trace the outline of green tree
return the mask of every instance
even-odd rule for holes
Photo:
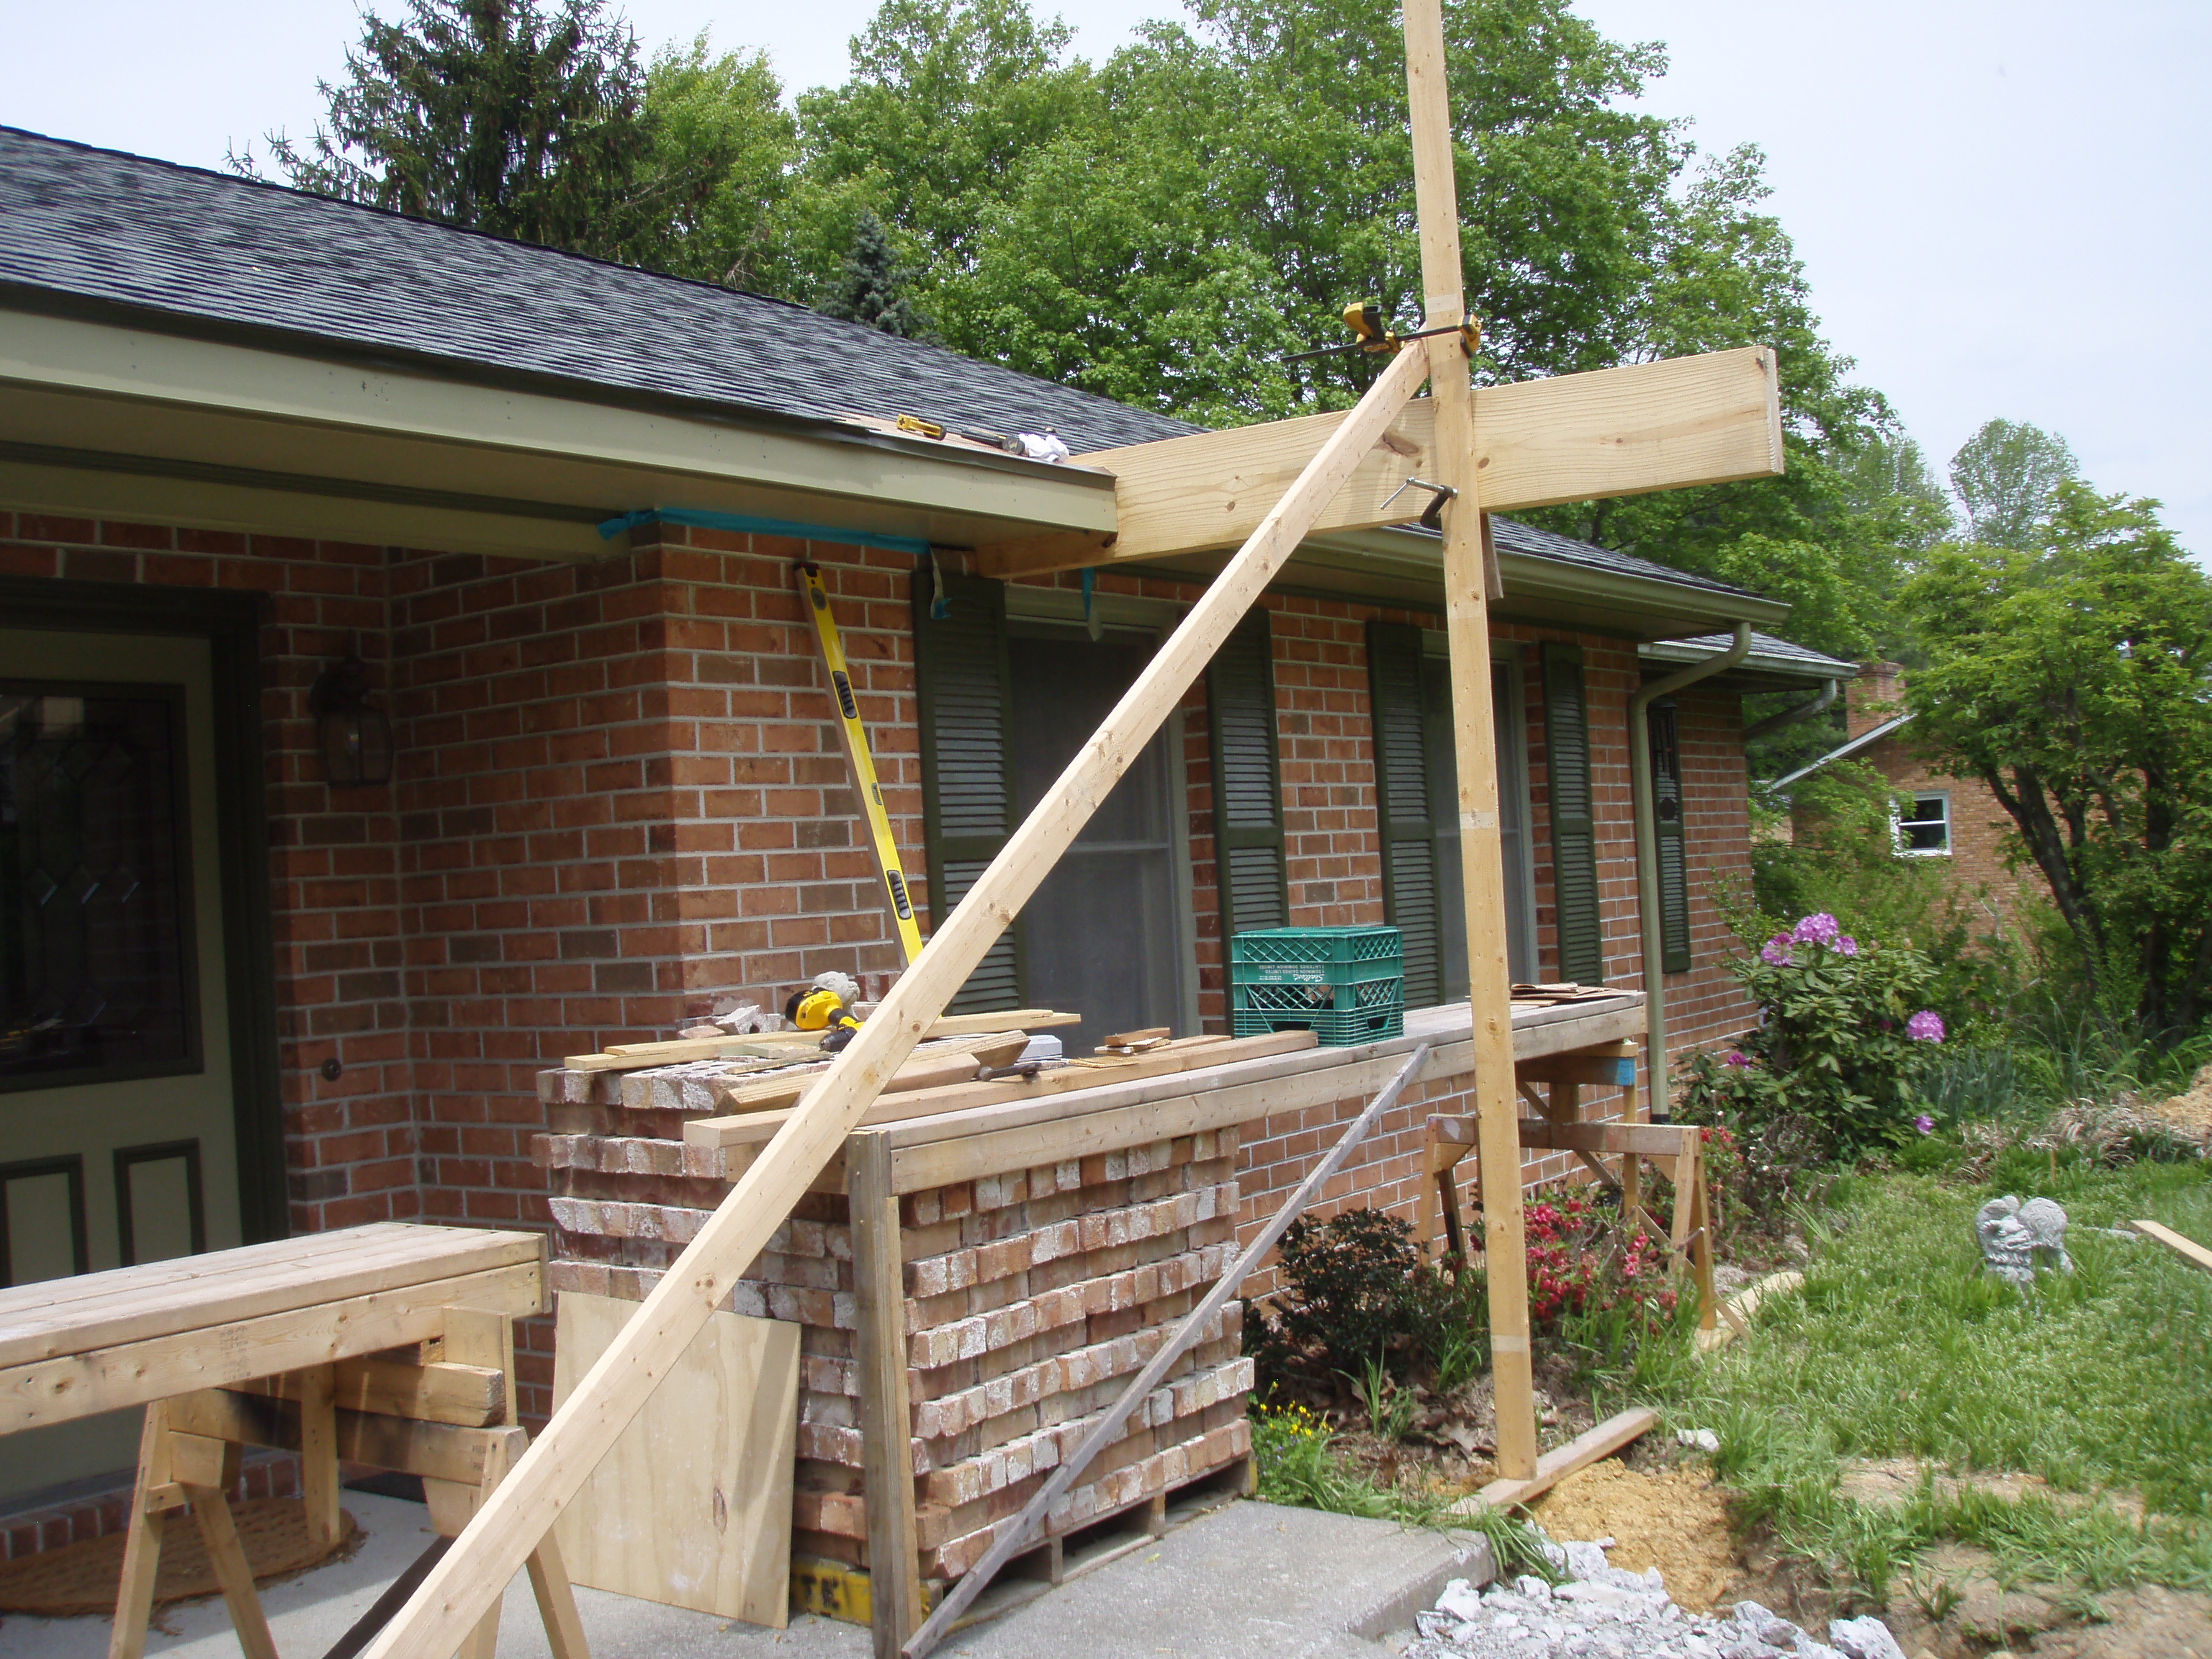
[[[1969,538],[1985,545],[2018,550],[2034,547],[2056,508],[2061,485],[2080,477],[2078,465],[2064,439],[2027,423],[1996,419],[1986,422],[1954,456],[1950,467],[1951,485],[1966,513]]]
[[[1906,683],[1915,737],[1945,770],[1984,779],[2019,829],[2024,855],[2042,874],[2077,945],[2090,988],[2106,995],[2133,991],[2137,1012],[2152,1034],[2173,1041],[2199,1024],[2212,971],[2212,582],[2158,521],[2154,501],[2100,495],[2077,481],[2059,483],[2039,547],[1940,546],[1906,589],[1927,659]]]
[[[804,283],[790,242],[791,174],[799,159],[797,122],[782,104],[782,86],[763,52],[754,49],[713,56],[703,30],[685,50],[665,47],[656,53],[644,81],[643,115],[650,147],[639,172],[638,191],[666,209],[653,242],[639,249],[643,262],[678,275],[793,298]]]
[[[318,82],[329,117],[304,147],[277,133],[267,137],[275,161],[295,187],[510,237],[619,258],[634,256],[651,229],[631,189],[650,148],[641,117],[644,80],[633,32],[605,12],[604,0],[562,0],[556,11],[534,0],[406,0],[405,21],[394,24],[367,13],[359,45],[348,50],[345,83]],[[233,164],[252,171],[251,154]]]
[[[853,247],[846,260],[840,281],[818,308],[829,316],[862,324],[904,338],[923,337],[926,327],[907,292],[907,277],[885,228],[872,213],[863,213],[856,227]]]

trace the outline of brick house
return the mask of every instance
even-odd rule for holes
[[[770,1005],[823,969],[885,975],[899,963],[791,571],[802,556],[822,567],[922,908],[957,896],[1219,563],[1202,557],[1108,574],[998,583],[973,574],[963,550],[1023,530],[1112,530],[1111,477],[896,428],[911,412],[963,431],[1056,431],[1076,453],[1190,431],[1184,423],[773,301],[171,166],[0,129],[0,1080],[8,1283],[385,1218],[545,1225],[536,1073],[564,1054],[665,1034],[733,994]],[[1409,1001],[1462,998],[1440,544],[1416,529],[1315,538],[963,994],[967,1007],[1048,1001],[1086,1011],[1085,1035],[1134,1024],[1223,1029],[1224,933],[1267,925],[1395,922],[1407,933]],[[1627,705],[1637,688],[1787,612],[1742,589],[1498,520],[1506,595],[1493,614],[1516,977],[1641,984]],[[1850,672],[1764,633],[1741,663],[1654,709],[1651,744],[1662,808],[1671,1050],[1724,1039],[1744,1022],[1711,881],[1749,871],[1741,698]],[[132,1431],[99,1422],[17,1437],[0,1506],[69,1475],[124,1464]],[[350,673],[366,677],[368,771],[388,725],[389,780],[332,781]],[[1294,1123],[1246,1135],[1247,1221],[1303,1146]],[[1360,1164],[1355,1193],[1409,1206],[1413,1178],[1382,1161]],[[550,1331],[521,1362],[526,1407],[545,1409]]]
[[[1854,758],[1877,771],[1899,798],[1893,835],[1896,850],[1900,857],[1937,860],[1961,896],[1986,907],[1993,927],[2008,921],[2024,897],[2047,896],[2049,888],[2031,862],[2014,868],[2009,861],[2019,848],[2017,827],[1982,779],[1957,777],[1935,770],[1911,742],[1911,713],[1904,707],[1904,668],[1893,661],[1863,664],[1845,685],[1846,742],[1776,782],[1774,788],[1786,794],[1790,785],[1838,761]],[[1802,809],[1792,806],[1791,829],[1803,829]]]

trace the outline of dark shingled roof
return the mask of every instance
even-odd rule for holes
[[[317,342],[508,373],[534,373],[592,387],[667,396],[802,418],[921,414],[955,426],[1009,432],[1052,426],[1077,453],[1187,434],[1201,428],[987,362],[825,317],[805,307],[411,218],[254,181],[0,127],[0,283]],[[1493,524],[1499,546],[1523,555],[1726,594],[1745,590],[1499,518]]]
[[[215,173],[0,128],[0,282],[222,323],[301,334],[359,348],[544,374],[603,387],[738,405],[805,419],[920,413],[955,425],[1008,433],[1050,426],[1078,453],[1195,431],[1185,422],[774,300],[496,238]]]

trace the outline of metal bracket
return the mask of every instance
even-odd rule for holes
[[[1441,532],[1441,513],[1445,502],[1456,498],[1457,488],[1420,479],[1409,474],[1405,480],[1382,505],[1384,511],[1407,489],[1419,489],[1432,492],[1431,499],[1418,521],[1425,527]]]

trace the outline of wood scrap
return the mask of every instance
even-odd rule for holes
[[[915,1053],[884,1085],[884,1094],[907,1093],[972,1081],[979,1068],[1001,1066],[1019,1055],[1029,1042],[1026,1033],[960,1038]],[[828,1060],[817,1066],[790,1068],[760,1081],[715,1086],[716,1103],[732,1114],[794,1106],[818,1077],[828,1072]]]
[[[1133,1054],[1160,1046],[1172,1038],[1172,1030],[1167,1026],[1127,1031],[1108,1036],[1098,1044],[1098,1053]]]
[[[1575,1472],[1605,1457],[1646,1432],[1657,1423],[1657,1413],[1650,1408],[1634,1408],[1602,1421],[1579,1437],[1538,1458],[1534,1475],[1522,1480],[1501,1479],[1488,1483],[1477,1492],[1451,1505],[1446,1514],[1471,1516],[1480,1504],[1503,1508],[1527,1503]]]
[[[2136,1219],[2127,1224],[2136,1233],[2160,1243],[2184,1261],[2207,1273],[2212,1273],[2212,1251],[2184,1235],[2154,1220]]]
[[[819,1046],[821,1032],[795,1031],[611,1045],[605,1052],[566,1056],[562,1062],[567,1070],[588,1072],[633,1070],[702,1060],[751,1059],[771,1064]],[[1025,1009],[945,1017],[935,1020],[921,1040],[925,1042],[957,1036],[1024,1031],[1079,1023],[1081,1014],[1044,1009]]]
[[[870,1126],[1044,1097],[1076,1091],[1296,1051],[1318,1046],[1314,1032],[1302,1030],[1175,1048],[1091,1065],[1079,1061],[1040,1073],[1033,1079],[965,1084],[880,1098],[861,1121]],[[719,1117],[696,1119],[685,1124],[684,1138],[690,1145],[717,1148],[747,1146],[768,1142],[792,1113],[790,1109],[772,1109]]]

